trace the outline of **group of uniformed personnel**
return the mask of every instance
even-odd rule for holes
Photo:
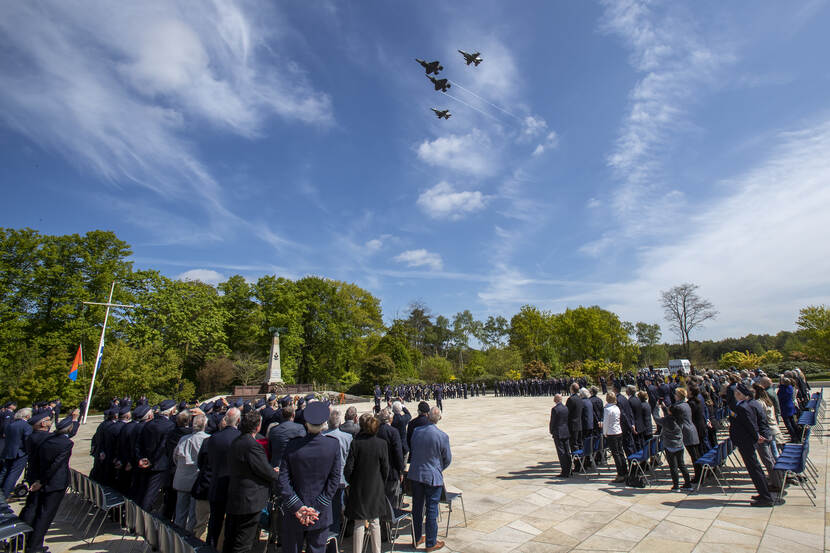
[[[0,411],[0,439],[3,464],[0,474],[0,485],[4,497],[9,499],[16,487],[18,479],[25,468],[24,480],[27,485],[26,502],[18,517],[33,528],[27,543],[27,553],[41,553],[49,550],[43,545],[45,535],[56,514],[69,483],[69,462],[74,444],[71,439],[77,432],[79,413],[77,409],[69,416],[59,420],[60,401],[38,403],[32,408],[18,408],[14,402],[7,402]]]

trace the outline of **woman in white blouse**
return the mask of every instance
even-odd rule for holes
[[[618,406],[615,393],[609,392],[606,396],[606,404],[604,408],[602,429],[606,440],[607,445],[611,451],[617,472],[617,476],[613,483],[620,483],[625,481],[627,473],[627,461],[623,451],[622,436],[622,432],[620,410]]]

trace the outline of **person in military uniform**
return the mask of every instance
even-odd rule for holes
[[[49,413],[41,411],[37,414],[33,415],[29,420],[33,430],[26,440],[26,449],[28,457],[28,462],[24,479],[30,485],[30,491],[27,495],[25,504],[20,514],[20,519],[31,526],[42,495],[39,491],[31,491],[31,486],[35,481],[39,480],[39,472],[37,452],[40,445],[50,434],[50,430],[52,422]]]
[[[556,477],[566,478],[571,475],[571,464],[572,462],[570,444],[570,433],[568,421],[568,409],[562,402],[562,396],[557,393],[554,397],[555,406],[551,410],[549,425],[549,432],[554,440],[560,467],[560,472]]]
[[[69,462],[74,444],[69,438],[69,434],[73,431],[74,421],[72,417],[67,417],[59,422],[55,431],[40,443],[35,454],[37,456],[38,478],[32,485],[32,491],[40,494],[32,525],[33,530],[27,545],[27,553],[39,553],[47,551],[43,544],[44,538],[57,512],[69,484],[70,471]]]
[[[151,512],[161,489],[165,485],[169,467],[169,459],[165,444],[168,435],[175,430],[175,423],[168,418],[174,413],[176,404],[175,400],[164,400],[159,405],[159,415],[154,417],[143,426],[136,443],[136,456],[140,470],[141,494],[137,500],[142,509]]]
[[[294,440],[290,443],[279,468],[279,490],[283,513],[281,533],[283,553],[300,553],[303,549],[303,542],[307,543],[306,553],[324,553],[328,531],[332,518],[331,502],[340,482],[342,467],[339,441],[321,434],[330,412],[328,402],[311,402],[306,409],[306,436]]]
[[[233,407],[228,409],[218,431],[209,439],[205,442],[207,449],[207,461],[211,471],[211,478],[208,493],[208,500],[210,504],[210,514],[208,524],[208,543],[218,550],[222,539],[224,522],[228,497],[228,488],[230,477],[227,460],[232,442],[239,436],[239,431],[236,427],[239,422],[241,414],[239,408]]]
[[[4,496],[8,498],[14,489],[18,479],[23,472],[28,462],[28,455],[26,451],[26,445],[27,439],[32,432],[32,426],[27,422],[32,416],[32,408],[22,408],[15,413],[14,419],[7,427],[5,433],[6,438],[2,455],[3,465],[0,471],[0,488]]]

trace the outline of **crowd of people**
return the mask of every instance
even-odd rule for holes
[[[669,466],[674,490],[689,490],[701,479],[700,466],[694,462],[702,455],[717,445],[721,420],[715,413],[728,413],[729,435],[740,454],[757,493],[753,498],[753,506],[770,506],[774,504],[771,492],[780,492],[785,484],[774,469],[775,460],[786,441],[778,423],[783,422],[792,443],[801,441],[801,431],[797,423],[799,411],[804,409],[810,397],[810,388],[802,372],[797,369],[783,373],[775,390],[771,379],[760,371],[709,371],[700,375],[679,375],[669,378],[653,373],[643,372],[635,379],[630,375],[613,378],[612,389],[606,391],[604,402],[595,386],[587,388],[574,381],[570,386],[567,400],[560,393],[555,394],[548,429],[554,440],[561,468],[560,478],[569,478],[575,470],[584,471],[604,461],[605,447],[610,451],[616,471],[615,483],[627,482],[631,474],[629,460],[634,453],[641,451],[654,436],[660,437]],[[572,466],[572,451],[582,451],[581,461],[577,467]],[[686,452],[693,467],[691,475],[685,461]]]
[[[248,552],[255,544],[264,525],[272,541],[279,539],[284,552],[323,552],[330,535],[340,535],[344,521],[349,520],[356,551],[361,550],[365,534],[373,552],[381,551],[380,519],[400,506],[405,485],[411,491],[415,536],[428,552],[444,547],[437,537],[438,504],[443,484],[442,472],[452,461],[448,436],[437,427],[442,411],[421,400],[415,418],[399,400],[391,400],[376,413],[359,413],[353,405],[343,411],[311,395],[299,398],[270,396],[254,402],[220,400],[191,407],[168,399],[152,407],[142,398],[134,404],[127,398],[113,401],[91,441],[92,466],[91,479],[116,489],[148,511],[154,511],[222,552]],[[271,514],[266,525],[261,519],[263,508]]]
[[[380,520],[401,508],[404,489],[410,494],[416,543],[431,552],[444,546],[437,538],[438,505],[443,487],[443,472],[452,462],[448,435],[437,427],[442,415],[441,400],[449,388],[435,385],[410,388],[375,388],[375,410],[361,415],[354,406],[335,407],[313,394],[303,397],[269,395],[254,401],[220,399],[196,405],[166,400],[152,406],[143,397],[134,402],[129,398],[114,398],[91,439],[92,479],[115,490],[216,548],[228,552],[249,551],[259,539],[261,527],[289,553],[325,551],[329,537],[351,531],[356,550],[362,550],[364,540],[379,553],[383,536]],[[549,430],[555,442],[563,479],[605,461],[605,448],[611,451],[618,483],[628,482],[630,457],[655,437],[660,437],[675,489],[687,490],[702,477],[694,461],[717,444],[723,412],[729,412],[729,434],[739,451],[757,491],[752,505],[773,505],[772,493],[786,485],[772,467],[785,440],[779,420],[794,443],[802,438],[796,419],[810,397],[809,386],[800,370],[783,373],[774,389],[772,380],[759,371],[717,371],[668,377],[652,372],[612,375],[599,381],[602,391],[582,378],[541,379],[495,382],[494,391],[501,396],[553,396]],[[19,409],[12,401],[0,408],[0,490],[5,498],[13,495],[22,472],[29,491],[20,517],[35,529],[26,550],[41,553],[45,536],[68,485],[72,438],[78,430],[78,409],[61,419],[59,400]],[[419,402],[414,418],[399,392]],[[578,466],[572,466],[572,452],[582,448],[584,455]],[[473,392],[462,383],[453,390],[457,398]],[[424,398],[434,399],[434,408]]]

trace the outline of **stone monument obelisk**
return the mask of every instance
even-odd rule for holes
[[[272,336],[272,343],[268,368],[266,376],[266,385],[282,383],[281,372],[280,347],[279,340],[279,329],[274,329]]]

